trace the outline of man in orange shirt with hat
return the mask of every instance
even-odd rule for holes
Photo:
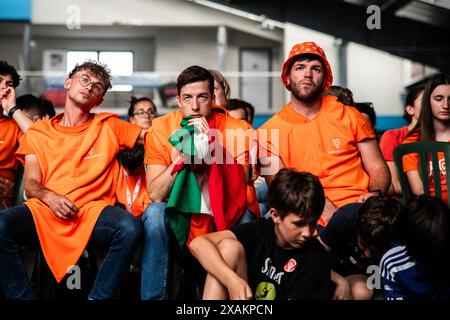
[[[313,42],[303,42],[292,47],[289,57],[283,65],[281,77],[284,85],[291,93],[291,101],[287,104],[258,130],[259,148],[259,159],[262,165],[261,172],[269,183],[281,167],[289,167],[314,174],[319,178],[324,188],[327,200],[319,225],[325,226],[337,208],[353,202],[362,202],[369,197],[386,191],[390,181],[389,170],[382,156],[370,123],[354,108],[338,102],[335,96],[321,96],[331,86],[333,79],[331,68],[323,50]]]
[[[63,84],[67,94],[64,111],[51,119],[39,121],[29,127],[16,154],[21,161],[25,163],[24,186],[29,200],[22,205],[4,210],[0,214],[0,281],[7,299],[33,299],[34,295],[28,283],[26,272],[17,251],[17,246],[29,246],[39,243],[47,263],[58,283],[71,271],[89,242],[109,249],[100,267],[88,299],[93,300],[111,299],[122,273],[130,263],[140,239],[142,231],[140,221],[131,214],[120,208],[114,206],[116,200],[115,193],[119,168],[116,156],[121,149],[132,148],[137,141],[143,142],[144,130],[125,121],[118,119],[117,115],[107,113],[93,114],[91,110],[102,103],[104,94],[111,86],[111,77],[106,67],[94,61],[87,61],[73,69]]]

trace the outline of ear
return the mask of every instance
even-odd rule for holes
[[[72,79],[70,78],[66,78],[64,81],[64,88],[67,90],[69,90],[71,83]]]
[[[280,223],[281,219],[281,218],[278,213],[276,209],[272,208],[271,207],[269,211],[271,216],[271,217],[274,223],[276,224]]]
[[[412,116],[414,115],[414,107],[413,107],[409,105],[405,107],[405,109],[408,114]]]
[[[287,82],[287,86],[290,87],[291,82],[291,78],[289,73],[286,80]]]
[[[42,119],[43,118],[38,115],[35,115],[32,120],[34,122],[35,122]]]
[[[179,95],[178,94],[176,98],[178,106],[181,110],[181,99]]]

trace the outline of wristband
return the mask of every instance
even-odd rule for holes
[[[16,105],[14,106],[10,109],[8,113],[8,117],[12,119],[13,118],[13,114],[19,109],[21,109]]]

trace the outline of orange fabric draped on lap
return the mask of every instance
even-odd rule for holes
[[[40,121],[31,127],[24,137],[16,154],[19,159],[24,163],[25,155],[34,154],[39,162],[42,173],[42,179],[41,184],[48,189],[65,196],[73,202],[79,209],[75,218],[71,220],[62,220],[56,217],[47,205],[34,197],[24,203],[30,210],[33,216],[42,250],[49,266],[56,280],[60,282],[73,265],[77,263],[89,240],[100,213],[107,205],[114,205],[116,199],[115,192],[117,187],[118,171],[119,167],[116,158],[117,153],[122,149],[132,147],[142,129],[117,118],[116,114],[102,113],[97,115],[93,115],[89,121],[79,126],[65,127],[59,125],[63,113],[49,120]]]

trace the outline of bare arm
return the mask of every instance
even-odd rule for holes
[[[155,202],[161,202],[169,195],[171,190],[177,174],[171,174],[172,170],[176,164],[182,157],[181,155],[178,155],[169,167],[162,165],[146,165],[146,171],[147,189],[150,199]]]
[[[382,154],[377,142],[376,139],[367,139],[357,144],[365,170],[369,176],[369,188],[369,193],[360,197],[367,198],[373,195],[370,191],[373,190],[379,190],[384,193],[387,191],[390,184],[390,172],[385,160],[382,156]]]
[[[230,268],[223,258],[217,246],[221,241],[226,239],[237,240],[234,234],[231,231],[227,230],[209,234],[195,238],[190,244],[190,248],[192,252],[208,273],[212,275],[226,287],[232,300],[238,299],[240,300],[252,298],[252,293],[247,281],[239,276],[235,271]]]
[[[388,192],[388,194],[401,194],[402,192],[400,183],[396,170],[395,163],[392,161],[387,161],[387,164],[389,168],[391,176],[391,183]]]
[[[283,163],[282,159],[275,155],[273,155],[269,157],[263,157],[259,159],[261,164],[260,166],[261,170],[261,174],[265,179],[268,186],[271,182],[274,178],[277,172],[281,169],[285,167],[284,163]]]
[[[339,274],[332,270],[331,271],[331,280],[336,286],[333,297],[333,300],[351,300],[352,298],[351,289],[349,281],[345,278],[343,277]],[[316,237],[328,253],[329,251],[333,250],[321,240],[320,236]]]
[[[422,180],[418,171],[410,171],[406,173],[409,184],[411,188],[412,193],[416,195],[423,195],[424,193],[424,188]]]
[[[69,199],[64,196],[50,190],[46,188],[41,184],[42,174],[39,163],[36,156],[32,154],[25,155],[24,187],[25,191],[28,198],[37,198],[48,206],[57,217],[64,220],[68,220],[74,218],[78,210],[78,209]]]
[[[2,91],[1,96],[1,105],[4,111],[7,113],[11,110],[10,109],[16,105],[16,94],[14,88],[10,87]],[[28,129],[33,123],[33,122],[22,110],[18,109],[13,113],[13,118],[19,126],[21,130],[25,133]]]

